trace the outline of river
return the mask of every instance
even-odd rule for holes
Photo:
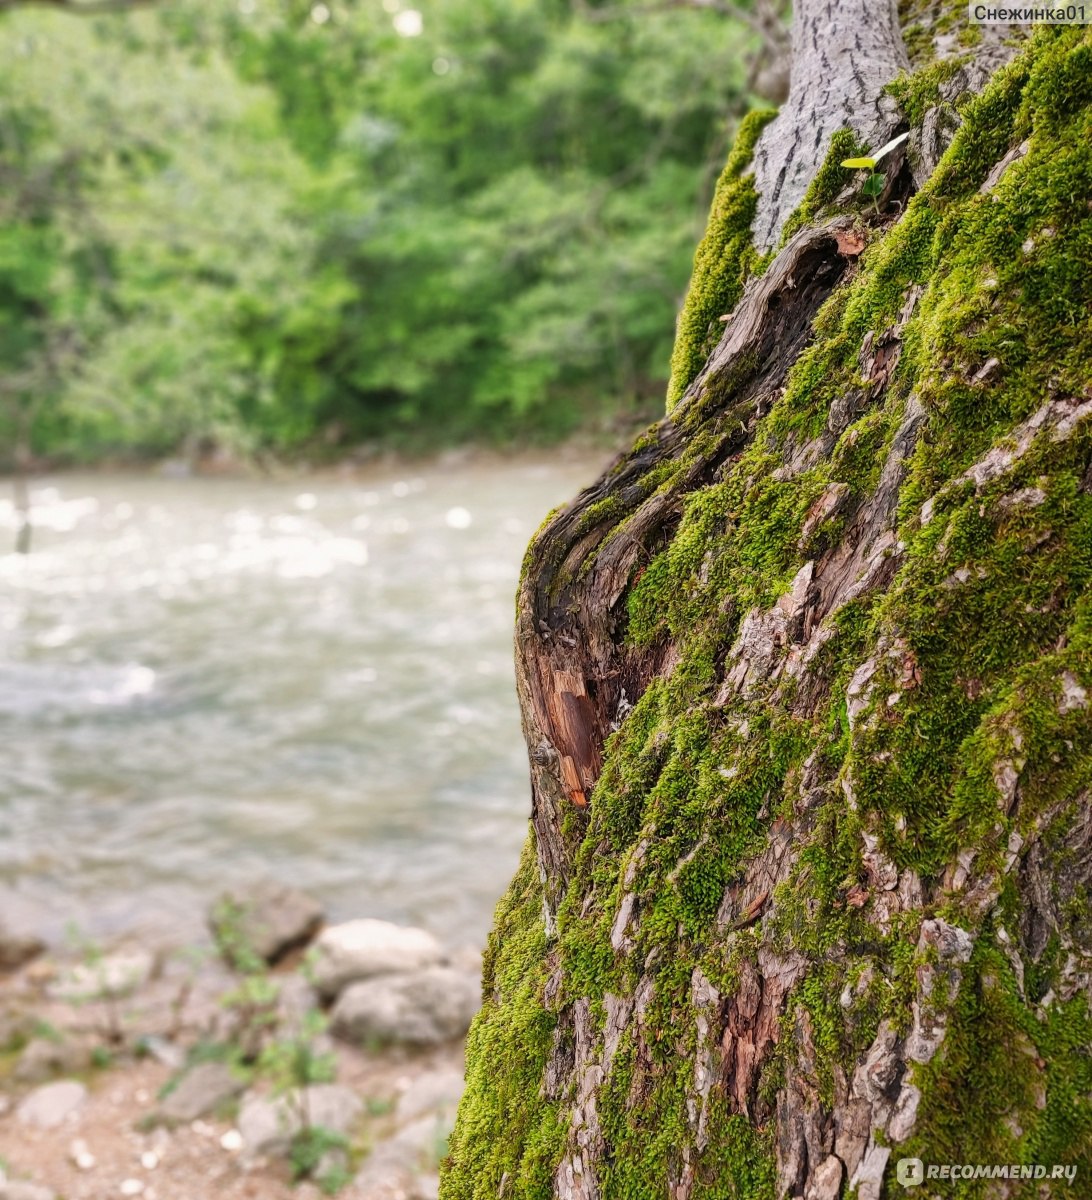
[[[545,513],[593,478],[599,462],[520,459],[278,481],[66,474],[34,484],[34,548],[29,557],[12,554],[14,514],[7,499],[0,503],[0,881],[7,904],[28,907],[48,935],[109,940],[130,931],[197,939],[208,901],[223,888],[265,875],[301,886],[323,900],[332,919],[366,915],[425,925],[450,945],[481,942],[526,832],[530,796],[512,670],[513,597],[523,550]]]

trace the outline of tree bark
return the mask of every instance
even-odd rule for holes
[[[486,961],[483,1008],[468,1043],[468,1084],[442,1182],[444,1200],[556,1196],[568,1200],[720,1197],[875,1200],[895,1194],[893,1160],[906,1154],[937,1163],[1077,1165],[1079,1179],[1052,1178],[1050,1196],[1080,1196],[1079,1173],[1091,1169],[1092,881],[1092,620],[1085,592],[1092,580],[1092,395],[1088,387],[1090,278],[1076,267],[1091,246],[1088,70],[1092,41],[1084,30],[1044,30],[1020,53],[990,30],[960,38],[951,14],[920,5],[914,18],[916,55],[959,56],[882,94],[908,62],[894,6],[799,3],[790,98],[754,151],[755,249],[775,247],[840,127],[871,145],[909,126],[909,155],[892,154],[877,205],[863,205],[852,184],[786,240],[761,274],[751,274],[712,354],[677,406],[535,535],[517,596],[516,677],[531,765],[532,807],[528,857],[499,910]],[[1020,1183],[968,1182],[967,1195],[1011,1195]]]
[[[756,247],[764,252],[778,243],[785,220],[798,207],[824,159],[834,132],[849,127],[866,146],[876,147],[888,141],[898,119],[897,103],[882,90],[910,65],[902,39],[895,0],[795,0],[789,96],[775,120],[764,131],[755,149],[754,172],[759,204],[752,228]]]

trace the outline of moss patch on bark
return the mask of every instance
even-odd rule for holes
[[[695,255],[692,277],[679,318],[671,365],[667,404],[669,410],[678,402],[703,365],[722,330],[718,318],[729,313],[741,294],[751,242],[751,227],[757,204],[752,175],[745,174],[761,129],[775,116],[774,110],[760,110],[750,114],[741,122],[732,151],[717,183],[707,229]]]
[[[938,1048],[907,1074],[921,1098],[905,1152],[938,1161],[1078,1164],[1077,1182],[1052,1181],[1052,1196],[1077,1198],[1092,1167],[1092,1030],[1082,966],[1092,949],[1086,848],[1072,843],[1092,790],[1092,410],[1088,364],[1092,335],[1092,35],[1082,28],[1046,28],[975,102],[934,176],[819,314],[814,337],[748,447],[690,497],[671,543],[629,581],[626,637],[645,646],[669,638],[678,651],[672,673],[650,685],[609,743],[551,945],[543,933],[532,845],[498,914],[486,969],[486,1005],[470,1036],[468,1086],[441,1186],[444,1200],[547,1197],[569,1142],[574,1095],[544,1085],[549,1060],[564,1061],[562,1015],[583,1000],[601,1031],[619,1002],[636,1004],[593,1094],[604,1150],[595,1169],[602,1200],[661,1200],[670,1180],[687,1171],[690,1200],[775,1196],[774,1104],[790,1072],[801,1073],[800,1031],[805,1028],[817,1104],[828,1111],[886,1022],[901,1037],[929,1010],[944,1032]],[[774,643],[774,660],[731,680],[744,656],[746,625],[776,611],[892,476],[897,479],[888,584],[845,599],[803,641]],[[726,1002],[763,953],[802,957],[806,965],[784,1003],[778,1038],[743,1112],[723,1077],[699,1085],[705,982]],[[704,361],[711,322],[738,297],[749,183],[742,173],[760,125],[753,122],[726,171],[679,333],[671,396],[677,401]],[[752,912],[733,908],[751,867],[786,827],[799,839],[790,875]],[[922,933],[931,920],[955,929],[973,949],[947,975]],[[887,871],[922,888],[920,903],[888,905]],[[969,1180],[944,1195],[986,1196],[989,1181]],[[915,430],[909,462],[897,462],[905,430]]]

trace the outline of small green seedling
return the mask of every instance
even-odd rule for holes
[[[871,155],[847,159],[842,161],[840,165],[847,168],[862,168],[872,171],[878,162],[882,158],[908,138],[909,132],[904,132],[893,139]]]
[[[864,169],[870,172],[862,186],[862,195],[871,198],[878,212],[877,198],[882,194],[886,182],[884,174],[875,171],[876,163],[909,137],[909,133],[903,133],[891,140],[872,154],[843,160],[840,165],[852,169]]]

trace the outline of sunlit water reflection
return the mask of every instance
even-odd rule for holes
[[[97,937],[146,926],[194,937],[209,896],[226,884],[266,874],[304,886],[326,901],[333,916],[374,915],[425,924],[450,943],[481,940],[525,833],[530,799],[510,662],[513,597],[522,550],[544,514],[592,478],[595,463],[536,464],[523,461],[304,483],[70,476],[35,487],[35,551],[25,559],[9,553],[14,522],[10,504],[0,500],[0,880],[43,914],[54,937],[70,923]]]

